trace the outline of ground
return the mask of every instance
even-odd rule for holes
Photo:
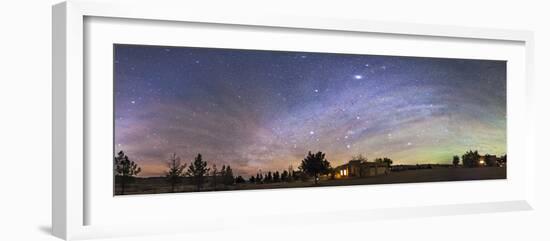
[[[216,190],[242,190],[261,189],[286,188],[324,186],[366,185],[371,184],[415,183],[424,182],[454,181],[477,180],[506,179],[506,168],[496,167],[487,167],[483,168],[440,168],[402,171],[398,172],[392,172],[386,175],[381,175],[373,177],[355,178],[351,178],[335,180],[321,180],[318,185],[314,185],[312,181],[297,181],[288,183],[282,182],[278,183],[260,184],[250,184],[250,183],[231,185],[217,185]],[[144,194],[165,193],[170,192],[170,186],[163,178],[137,178],[134,183],[130,184],[125,190],[125,194]],[[196,187],[188,184],[180,184],[175,192],[191,192],[196,191]],[[215,191],[211,184],[206,183],[201,191]],[[117,195],[120,191],[120,186],[117,184]]]

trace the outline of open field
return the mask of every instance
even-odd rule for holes
[[[315,186],[312,181],[301,181],[258,184],[247,183],[232,185],[226,185],[218,184],[215,189],[210,183],[206,183],[201,191],[245,190],[262,189],[289,188],[323,186],[367,185],[376,184],[410,183],[429,182],[452,181],[479,180],[506,179],[506,167],[485,167],[483,168],[441,168],[427,169],[411,170],[396,172],[392,172],[387,175],[382,175],[370,177],[356,178],[349,178],[333,180],[322,180]],[[164,178],[136,178],[135,182],[128,185],[124,194],[143,194],[166,193],[170,192],[170,185],[166,182]],[[192,184],[179,184],[175,192],[193,192],[197,190]],[[120,187],[117,184],[117,196],[120,191]]]

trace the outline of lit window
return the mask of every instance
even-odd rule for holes
[[[343,176],[344,174],[344,170],[340,170],[340,175]]]
[[[346,176],[347,174],[347,168],[346,170],[345,168],[344,173],[343,175]]]

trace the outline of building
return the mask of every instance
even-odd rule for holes
[[[334,173],[332,173],[335,179],[354,177],[365,177],[381,175],[385,175],[389,173],[390,169],[388,165],[384,163],[372,162],[363,161],[359,160],[352,160],[347,163],[334,168]]]

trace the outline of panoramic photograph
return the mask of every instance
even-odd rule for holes
[[[114,44],[113,48],[114,100],[113,195],[224,191],[408,183],[506,179],[507,156],[506,151],[506,61],[330,53]]]

